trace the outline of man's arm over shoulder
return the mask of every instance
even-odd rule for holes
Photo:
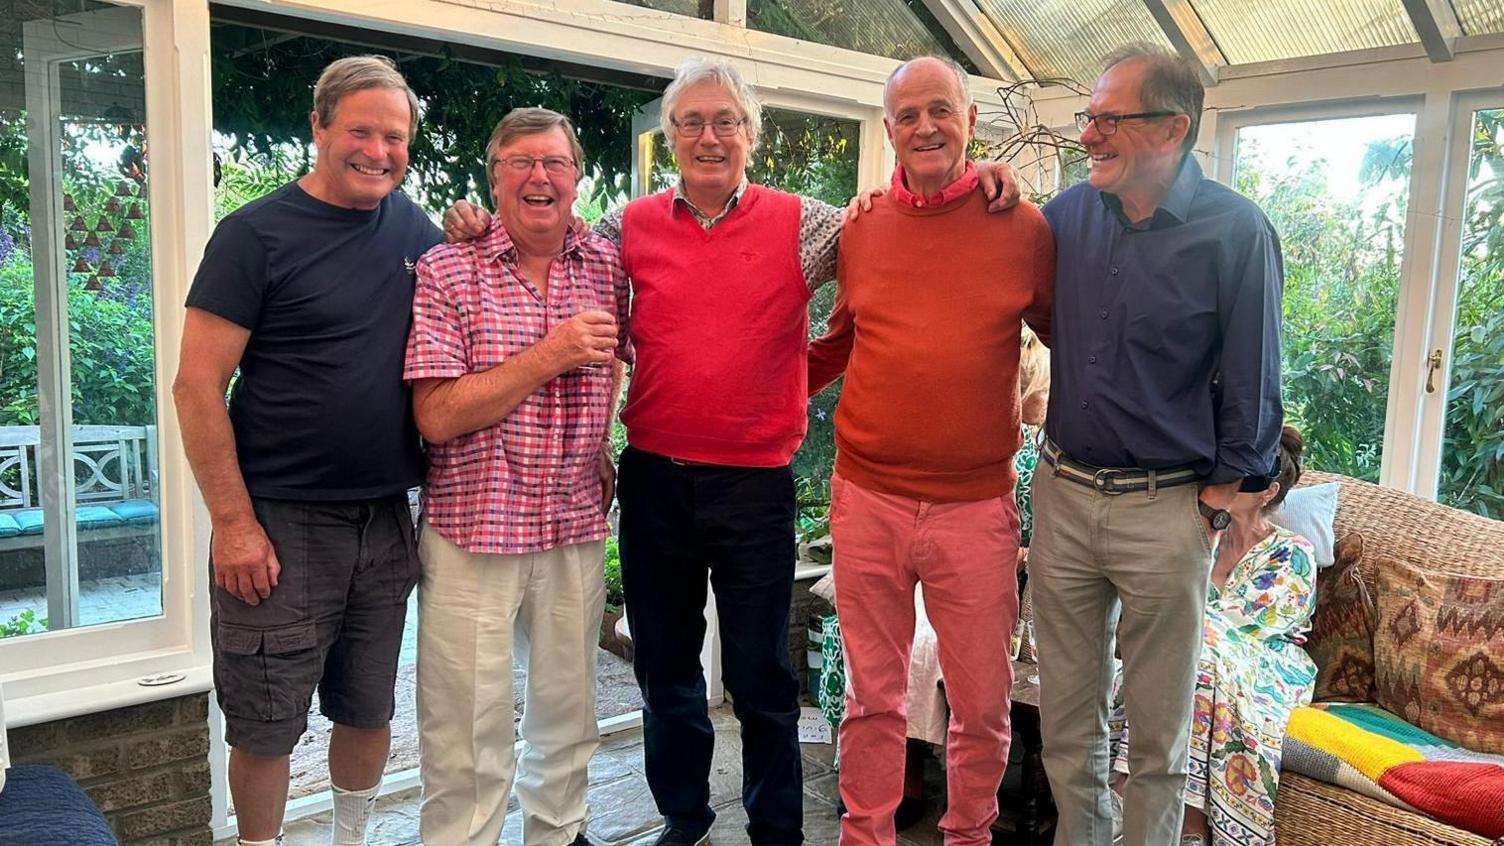
[[[810,290],[814,291],[835,278],[836,274],[839,243],[846,211],[816,199],[801,197],[802,208],[799,234],[801,267]]]
[[[1220,401],[1217,411],[1217,458],[1209,482],[1215,485],[1270,473],[1283,422],[1283,411],[1280,391],[1281,361],[1280,336],[1283,283],[1283,260],[1278,236],[1263,213],[1250,203],[1236,215],[1236,223],[1226,239],[1218,308],[1223,341],[1220,353]]]

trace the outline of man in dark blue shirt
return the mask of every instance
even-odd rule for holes
[[[225,718],[230,783],[242,846],[271,846],[279,841],[289,780],[289,754],[305,730],[313,691],[318,688],[321,712],[334,723],[329,748],[335,846],[361,844],[387,758],[397,665],[408,596],[417,581],[419,567],[406,491],[422,483],[423,461],[408,388],[401,378],[418,258],[441,239],[437,227],[397,189],[403,178],[418,114],[416,98],[388,58],[366,56],[341,59],[327,67],[315,87],[311,123],[318,154],[313,172],[231,213],[215,228],[190,291],[174,394],[186,452],[211,518],[211,635],[216,693]],[[226,409],[225,390],[238,367],[239,374]]]
[[[1043,456],[1051,466],[1034,475],[1035,532],[1030,557],[1039,648],[1045,761],[1059,811],[1057,843],[1109,845],[1111,835],[1106,728],[1115,623],[1125,666],[1125,699],[1133,734],[1123,843],[1145,846],[1180,842],[1188,761],[1187,740],[1213,545],[1235,495],[1267,488],[1282,423],[1278,339],[1283,271],[1278,239],[1262,212],[1249,200],[1205,177],[1191,155],[1205,92],[1193,71],[1178,57],[1138,46],[1114,54],[1078,122],[1092,164],[1090,181],[1066,191],[1044,208],[1057,240],[1058,270],[1053,322],[1052,385]]]

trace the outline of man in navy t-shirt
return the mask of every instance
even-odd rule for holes
[[[423,480],[422,452],[402,371],[418,258],[442,236],[417,205],[395,190],[404,176],[417,117],[417,100],[390,59],[368,56],[342,59],[326,68],[315,87],[311,121],[318,154],[313,172],[230,214],[216,227],[190,291],[175,396],[186,452],[211,516],[212,618],[215,684],[230,747],[230,784],[243,846],[269,846],[279,841],[289,780],[289,754],[306,728],[313,691],[334,727],[329,748],[336,846],[360,845],[388,754],[395,676],[407,601],[419,575],[406,492]],[[227,410],[224,395],[238,367]]]

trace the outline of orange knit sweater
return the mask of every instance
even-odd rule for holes
[[[1041,211],[1026,202],[1002,213],[988,214],[982,192],[974,191],[936,208],[914,208],[885,195],[875,200],[873,210],[845,226],[840,243],[837,298],[826,335],[810,346],[809,388],[812,395],[846,374],[836,418],[837,473],[866,489],[934,502],[973,501],[1011,494],[1015,479],[1012,460],[1020,444],[1018,373],[1021,319],[1048,344],[1055,264],[1055,243]]]

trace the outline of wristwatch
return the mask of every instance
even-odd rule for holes
[[[1197,502],[1200,513],[1207,521],[1213,530],[1220,531],[1224,530],[1230,525],[1231,515],[1229,511],[1212,507],[1198,497]]]

